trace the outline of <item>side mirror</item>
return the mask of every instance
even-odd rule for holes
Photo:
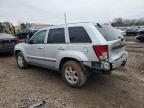
[[[25,43],[32,44],[32,41],[29,39],[25,39]]]

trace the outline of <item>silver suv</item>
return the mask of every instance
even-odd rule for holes
[[[48,68],[56,70],[61,72],[63,80],[69,85],[73,87],[80,87],[84,85],[90,73],[94,72],[98,72],[109,73],[113,70],[125,65],[127,60],[128,54],[125,50],[125,40],[124,38],[118,30],[107,24],[103,24],[83,23],[75,23],[77,24],[72,24],[53,26],[46,28],[40,30],[33,35],[32,38],[25,43],[22,43],[15,46],[15,54],[18,66],[21,68],[25,68],[29,65],[34,65]]]

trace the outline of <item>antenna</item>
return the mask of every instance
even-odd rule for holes
[[[66,42],[67,44],[69,42],[68,33],[67,20],[67,16],[65,11],[64,17],[65,15],[65,30]]]
[[[65,25],[67,25],[67,20],[66,11],[64,17],[65,15]]]

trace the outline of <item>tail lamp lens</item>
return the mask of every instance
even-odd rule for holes
[[[96,55],[100,60],[104,60],[108,58],[108,46],[106,45],[93,45],[93,48]]]

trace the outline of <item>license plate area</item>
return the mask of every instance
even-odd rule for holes
[[[14,46],[15,44],[15,42],[14,41],[10,42],[6,41],[5,43],[4,41],[4,46]]]

